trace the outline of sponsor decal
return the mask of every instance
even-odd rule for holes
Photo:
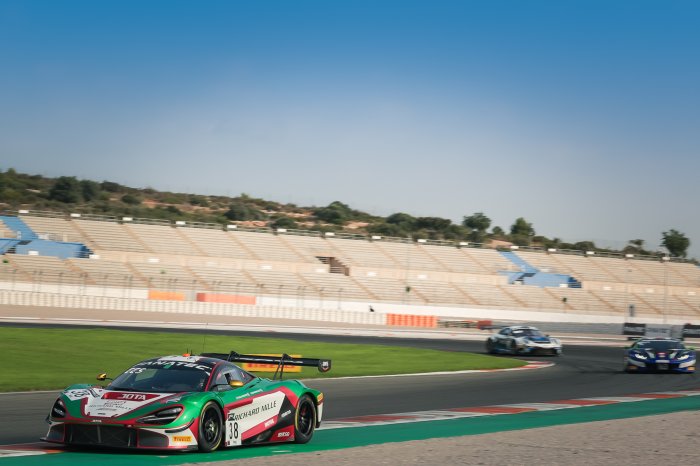
[[[240,366],[245,370],[253,372],[277,372],[279,365],[277,364],[248,363],[244,363]],[[303,367],[298,366],[284,365],[284,372],[301,372]],[[256,354],[256,356],[281,357],[281,354]],[[296,358],[301,358],[301,355],[290,355],[291,357]]]
[[[67,396],[70,401],[74,401],[90,396],[97,398],[99,398],[105,390],[100,387],[98,388],[76,389],[64,391],[63,394]]]
[[[102,399],[113,400],[117,400],[140,401],[147,401],[161,396],[157,394],[139,393],[108,392],[107,392],[102,395]]]
[[[277,438],[287,438],[291,436],[291,433],[287,431],[277,432]]]
[[[272,409],[276,407],[278,403],[277,398],[271,401],[239,413],[233,413],[233,419],[229,414],[229,419],[234,421],[238,421],[244,419],[248,417],[255,416],[259,414]],[[260,398],[265,398],[264,396]]]
[[[291,414],[291,410],[288,410],[283,413],[282,413],[280,417],[283,418]]]
[[[226,446],[236,446],[241,445],[243,440],[252,437],[273,426],[277,421],[279,411],[285,398],[285,394],[281,391],[277,391],[254,398],[237,407],[230,408],[226,416],[226,439],[225,437]]]
[[[700,325],[686,324],[683,326],[682,333],[682,337],[685,338],[700,338]]]
[[[117,417],[153,402],[153,401],[167,397],[173,394],[167,393],[162,394],[146,393],[116,392],[102,390],[99,397],[88,397],[83,408],[83,414],[87,416],[100,417]]]
[[[210,374],[211,370],[211,367],[205,365],[197,364],[193,362],[180,361],[172,360],[157,360],[155,361],[146,361],[138,364],[134,366],[131,370],[147,367],[161,367],[167,369],[174,367],[187,368],[191,368],[196,370],[200,370]]]
[[[623,324],[623,335],[636,336],[644,336],[646,331],[646,324],[641,323],[634,323],[628,322]]]
[[[190,442],[192,441],[192,437],[190,436],[174,436],[173,439],[174,442]]]
[[[645,336],[651,338],[667,338],[671,337],[671,326],[669,325],[647,324],[646,327]]]

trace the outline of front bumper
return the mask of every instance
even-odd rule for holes
[[[68,445],[95,447],[133,449],[174,450],[196,450],[198,447],[196,437],[188,425],[183,429],[156,429],[121,425],[51,422],[47,435],[42,440],[52,443],[58,443]]]
[[[668,362],[648,361],[640,361],[631,357],[627,357],[625,361],[625,369],[629,372],[654,372],[665,373],[669,372],[686,373],[695,373],[696,361],[695,359],[683,361],[669,360]]]
[[[562,347],[557,345],[547,345],[529,344],[521,348],[520,351],[522,353],[534,355],[560,355],[562,352]]]

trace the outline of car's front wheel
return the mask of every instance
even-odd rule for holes
[[[223,436],[223,417],[219,406],[214,402],[209,402],[203,407],[199,420],[199,430],[198,443],[199,451],[204,452],[210,452],[216,450],[221,444]]]
[[[496,353],[495,352],[494,342],[490,339],[489,338],[486,342],[486,349],[487,353],[492,354]]]
[[[510,346],[510,352],[514,355],[518,355],[520,351],[515,340],[511,340],[510,343],[509,348]]]
[[[295,434],[294,441],[295,443],[304,444],[311,440],[317,423],[317,416],[316,405],[309,395],[304,395],[299,399],[295,417]]]

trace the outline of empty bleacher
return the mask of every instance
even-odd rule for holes
[[[30,216],[26,215],[21,217],[25,224],[32,229],[38,238],[56,241],[82,243],[86,243],[87,239],[83,235],[75,226],[74,222],[68,221],[64,218]]]
[[[234,230],[227,233],[233,239],[243,248],[250,252],[255,259],[266,261],[303,262],[317,262],[314,256],[303,256],[286,246],[284,242],[276,235],[270,233],[239,231]]]
[[[123,226],[135,237],[140,244],[146,245],[149,250],[155,253],[160,254],[199,256],[206,255],[195,243],[191,241],[185,236],[180,234],[178,228],[167,225],[136,223],[128,223]]]
[[[7,237],[1,246],[4,259],[0,272],[0,279],[13,281],[86,284],[104,286],[204,292],[309,299],[440,306],[497,308],[626,315],[633,303],[636,315],[655,317],[671,314],[678,316],[700,317],[700,268],[690,263],[619,257],[605,257],[580,253],[557,253],[519,249],[512,252],[540,272],[573,276],[583,283],[583,289],[560,287],[542,288],[525,284],[508,285],[503,272],[522,271],[522,267],[506,258],[496,250],[414,242],[400,239],[324,236],[314,232],[229,230],[217,225],[173,225],[167,222],[105,218],[64,218],[58,215],[26,216],[0,221],[0,236]],[[19,230],[23,231],[24,243],[33,232],[40,238],[84,243],[94,251],[91,259],[50,257],[51,249],[31,248],[32,243],[19,245],[14,237]]]
[[[99,221],[91,220],[77,219],[73,221],[84,235],[90,248],[96,251],[103,250],[109,250],[131,252],[152,252],[126,229],[123,225],[114,221]]]
[[[192,243],[196,244],[198,248],[207,256],[237,259],[255,259],[252,253],[232,238],[232,235],[219,229],[207,228],[185,227],[177,230]]]

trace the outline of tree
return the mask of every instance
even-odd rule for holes
[[[641,239],[636,239],[632,240],[629,240],[627,245],[623,248],[622,252],[625,254],[632,254],[647,255],[650,253],[644,249],[645,240]]]
[[[80,202],[82,198],[81,193],[81,187],[76,177],[69,177],[63,176],[58,178],[52,187],[49,191],[49,199],[65,203],[76,203]]]
[[[276,229],[278,228],[287,229],[296,229],[298,226],[296,222],[292,218],[285,216],[280,216],[271,223],[270,226]]]
[[[389,224],[395,225],[408,232],[415,230],[416,218],[406,213],[399,212],[391,215],[386,218],[386,223]]]
[[[80,180],[80,187],[81,193],[83,200],[88,202],[99,198],[101,191],[100,185],[94,181],[86,180]]]
[[[533,236],[535,235],[535,231],[531,223],[527,222],[524,218],[520,217],[515,220],[515,223],[511,226],[510,233],[512,235]]]
[[[465,216],[463,219],[463,225],[473,230],[476,230],[480,232],[484,232],[490,227],[491,223],[491,219],[485,215],[481,212],[477,212],[470,216]]]
[[[687,250],[690,245],[690,240],[682,233],[674,229],[672,229],[667,232],[662,233],[662,244],[668,251],[672,257],[681,257],[685,258],[687,254]]]
[[[462,225],[470,229],[469,240],[476,242],[483,242],[487,231],[491,224],[491,219],[481,212],[477,212],[472,215],[463,217]]]
[[[510,238],[513,243],[520,246],[526,246],[530,245],[535,234],[535,231],[531,223],[527,222],[523,217],[519,217],[511,227],[510,232]]]
[[[259,210],[246,204],[246,203],[239,201],[235,201],[230,204],[229,209],[224,215],[227,219],[234,221],[257,220],[262,220],[266,218],[265,214]]]
[[[403,228],[399,225],[393,223],[383,222],[370,224],[367,228],[368,233],[375,235],[383,236],[388,237],[405,237],[409,236],[410,231]]]
[[[340,225],[344,224],[348,220],[349,220],[353,213],[349,206],[338,201],[334,201],[327,206],[328,207],[319,208],[314,211],[314,215],[320,220],[329,223]]]
[[[583,251],[595,251],[597,248],[594,243],[595,242],[589,241],[581,241],[573,244],[571,248],[572,249]]]
[[[137,205],[141,204],[141,199],[138,197],[134,195],[130,194],[126,194],[121,197],[121,201],[126,204],[133,205]]]
[[[504,240],[506,238],[506,234],[504,230],[499,226],[494,226],[491,233],[493,238],[500,240]]]
[[[442,232],[448,228],[452,224],[452,220],[436,217],[420,217],[416,219],[416,228],[420,229],[424,229],[431,230],[438,232]]]

